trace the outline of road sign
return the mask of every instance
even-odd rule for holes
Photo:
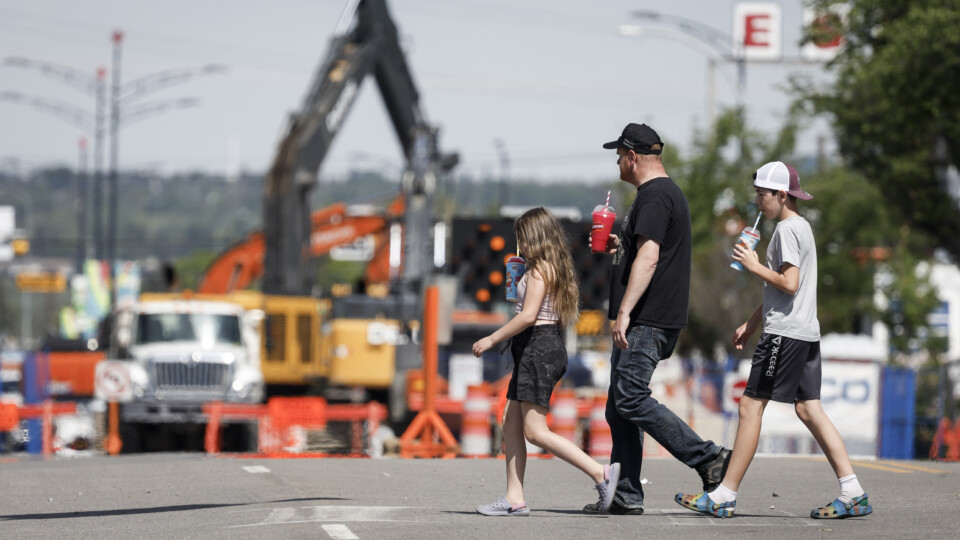
[[[100,399],[121,402],[131,401],[133,397],[132,385],[127,362],[115,360],[105,360],[97,363],[95,374],[95,396]]]
[[[747,385],[747,379],[745,374],[738,372],[729,372],[724,375],[723,395],[722,398],[723,408],[724,412],[730,413],[734,413],[738,412],[738,405],[745,389]]]
[[[62,292],[66,287],[66,276],[60,273],[42,272],[21,272],[15,276],[16,285],[22,291],[26,292],[49,293]]]

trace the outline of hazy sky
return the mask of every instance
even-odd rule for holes
[[[707,97],[707,55],[687,42],[662,36],[625,37],[618,32],[619,25],[640,22],[630,16],[632,10],[655,10],[705,23],[726,34],[732,33],[733,1],[715,0],[659,2],[606,0],[388,0],[429,120],[441,127],[441,147],[461,154],[460,174],[499,173],[498,138],[510,159],[510,175],[545,179],[613,180],[616,176],[613,153],[600,148],[601,143],[616,138],[627,121],[648,122],[670,143],[686,151],[696,128],[705,126]],[[59,0],[0,0],[0,58],[25,57],[68,65],[93,73],[99,65],[111,69],[113,28],[124,31],[122,74],[124,82],[165,69],[217,64],[228,67],[224,74],[196,78],[143,98],[142,102],[192,96],[202,100],[198,108],[170,111],[135,122],[120,131],[120,167],[153,170],[163,173],[197,169],[220,174],[242,170],[260,173],[269,165],[288,114],[298,108],[324,54],[346,0],[169,0],[161,1]],[[62,120],[26,105],[0,101],[0,167],[26,169],[54,163],[76,166],[79,130]],[[374,168],[398,172],[403,158],[376,87],[368,78],[321,170],[321,175],[341,175],[350,168]],[[820,66],[752,64],[747,69],[748,116],[753,127],[773,133],[788,102],[782,87],[791,71],[823,76]],[[92,111],[94,99],[37,71],[0,65],[0,89],[67,102]],[[784,0],[783,7],[784,55],[796,58],[801,30],[801,0]],[[715,85],[718,106],[734,103],[734,66],[720,64]],[[804,131],[800,150],[813,151],[817,135],[828,133],[823,121]]]

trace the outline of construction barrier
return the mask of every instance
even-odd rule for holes
[[[487,385],[469,385],[467,389],[466,399],[463,404],[463,411],[460,444],[462,457],[488,457],[491,453],[491,418],[492,400]]]
[[[610,458],[612,453],[613,444],[611,430],[605,416],[607,396],[603,395],[598,395],[594,397],[593,406],[590,413],[589,424],[589,456],[596,458]]]
[[[372,449],[366,447],[364,433],[372,434],[387,417],[386,407],[380,403],[372,402],[365,404],[329,404],[321,397],[285,398],[270,398],[267,404],[235,404],[219,402],[211,402],[204,405],[203,410],[208,417],[205,439],[205,452],[212,454],[220,453],[220,428],[225,421],[256,421],[258,426],[258,453],[278,457],[301,453],[305,447],[305,432],[309,429],[323,429],[331,422],[348,422],[352,425],[351,456],[372,455]]]
[[[942,418],[940,422],[932,444],[930,449],[929,458],[945,461],[960,461],[960,419],[952,425],[948,418]],[[943,448],[943,455],[941,455],[941,448]]]
[[[15,404],[7,403],[0,405],[0,431],[9,431],[17,428],[21,419],[41,419],[41,441],[42,453],[45,457],[50,455],[57,449],[53,447],[53,417],[56,415],[75,414],[77,409],[75,402],[56,402],[48,399],[39,404],[25,404],[19,407]]]
[[[552,418],[551,431],[577,445],[577,437],[578,411],[576,395],[573,389],[559,388],[554,391],[554,399],[551,412]]]

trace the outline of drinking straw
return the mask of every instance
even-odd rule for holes
[[[762,212],[759,212],[753,228],[756,229],[759,223],[760,219],[762,215]]]
[[[608,190],[608,194],[607,192],[605,207],[609,207],[609,202],[611,193],[612,192]]]

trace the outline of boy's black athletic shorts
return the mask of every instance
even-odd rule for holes
[[[819,341],[813,342],[803,341],[781,336],[763,333],[757,343],[747,384],[743,395],[759,399],[768,399],[784,403],[820,399],[821,381],[821,361]]]
[[[509,383],[506,397],[511,400],[532,402],[545,407],[549,407],[552,391],[565,373],[567,365],[567,353],[562,339],[560,324],[549,324],[530,327],[512,338],[511,349],[514,360],[513,374]]]

